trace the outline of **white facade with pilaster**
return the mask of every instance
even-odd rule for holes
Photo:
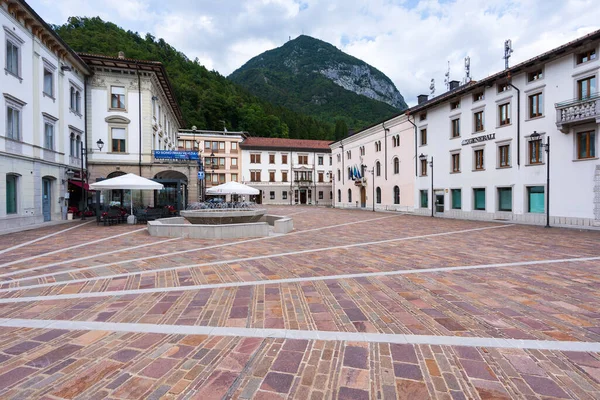
[[[66,218],[67,169],[81,174],[81,149],[84,137],[83,94],[85,77],[91,72],[84,63],[25,3],[0,1],[0,42],[0,56],[4,70],[0,77],[0,118],[2,122],[0,136],[0,230],[19,228]],[[80,97],[71,96],[71,87],[76,87]]]

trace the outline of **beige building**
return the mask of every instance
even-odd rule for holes
[[[231,181],[240,182],[241,176],[241,157],[240,144],[246,136],[245,132],[212,131],[206,130],[198,130],[193,127],[193,129],[180,130],[178,134],[178,149],[181,151],[194,151],[199,153],[200,157],[199,159],[201,167],[205,171],[204,180],[197,176],[197,183],[199,188],[197,200],[200,201],[205,201],[205,190],[210,187],[222,184]]]
[[[331,144],[334,166],[334,183],[335,199],[334,206],[340,208],[361,208],[375,210],[414,211],[414,188],[416,165],[414,154],[415,149],[414,126],[405,115],[401,114],[380,123],[375,124],[337,142]]]
[[[170,151],[177,150],[177,132],[184,124],[181,112],[163,65],[159,62],[128,59],[121,52],[118,57],[84,54],[78,54],[93,69],[93,75],[89,81],[86,102],[89,182],[95,182],[99,179],[110,178],[127,173],[134,173],[147,178],[156,180],[164,185],[165,189],[159,192],[142,192],[143,198],[134,198],[134,204],[161,206],[170,205],[183,209],[190,199],[197,199],[198,187],[196,179],[198,168],[197,161],[172,157]],[[104,194],[101,200],[103,204],[113,203],[129,204],[129,191],[115,190]]]

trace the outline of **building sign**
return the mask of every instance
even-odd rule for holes
[[[155,150],[153,151],[155,159],[172,160],[199,160],[198,152],[194,151],[185,151],[163,150]]]
[[[198,171],[198,180],[204,180],[205,176],[205,172],[203,171]]]
[[[473,138],[463,140],[462,142],[462,146],[472,144],[495,139],[495,132],[491,134],[485,135]]]

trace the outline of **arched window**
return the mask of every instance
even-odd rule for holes
[[[81,137],[82,136],[78,135],[76,137],[76,144],[75,148],[76,152],[75,157],[79,159],[82,154],[81,148],[82,150],[81,143]]]
[[[392,147],[396,147],[396,140],[394,136],[392,136]]]
[[[76,91],[75,96],[75,109],[77,113],[80,113],[81,111],[80,106],[81,102],[80,97],[81,97],[79,91]]]
[[[350,167],[348,167],[348,179],[351,180],[352,178],[352,171]]]
[[[381,189],[382,188],[378,187],[376,189],[376,202],[377,204],[381,204]]]
[[[340,181],[341,179],[341,173],[340,169],[337,169],[337,180]]]
[[[333,198],[333,193],[334,192],[330,191],[330,200],[334,199]]]
[[[381,174],[381,165],[379,161],[377,161],[376,164],[376,176],[378,176],[378,178]]]
[[[400,146],[400,139],[399,135],[400,134],[396,135],[396,146]]]
[[[71,110],[76,110],[76,100],[75,89],[76,88],[72,87],[70,89],[70,106]]]
[[[399,160],[396,156],[393,161],[394,167],[394,174],[399,174]]]
[[[76,144],[75,135],[76,134],[72,133],[70,135],[70,156],[72,157],[76,157]]]
[[[378,142],[376,142],[374,143],[375,147],[375,150],[376,152],[379,151],[378,146]]]
[[[339,188],[338,190],[338,202],[342,202],[341,198],[342,194],[341,196],[341,191]]]
[[[352,201],[352,191],[349,187],[348,192],[348,202],[351,203]]]
[[[400,190],[398,186],[394,186],[394,204],[400,204]]]

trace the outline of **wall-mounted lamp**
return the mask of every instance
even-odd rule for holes
[[[99,150],[100,151],[102,151],[103,145],[104,147],[104,143],[100,138],[96,143]]]

